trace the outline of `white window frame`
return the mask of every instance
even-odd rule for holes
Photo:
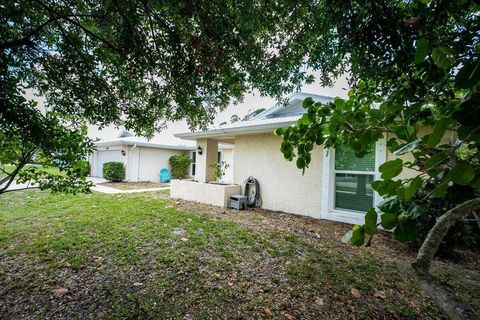
[[[364,220],[365,212],[346,210],[335,208],[335,173],[341,173],[343,170],[335,170],[335,148],[330,148],[328,149],[323,149],[323,163],[322,186],[321,218],[331,220],[342,222],[358,224],[363,224]],[[386,162],[386,138],[384,137],[376,141],[375,152],[375,164],[374,181],[380,179],[379,166]],[[383,199],[378,193],[374,191],[374,206],[378,205]],[[351,174],[355,174],[355,171],[347,171]],[[367,172],[357,172],[363,175]]]

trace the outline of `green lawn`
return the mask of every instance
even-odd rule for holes
[[[0,319],[35,318],[96,319],[100,318],[179,319],[245,318],[306,319],[347,319],[353,314],[358,318],[441,318],[441,313],[416,287],[408,270],[412,256],[403,252],[399,245],[390,245],[382,235],[372,248],[352,248],[340,242],[340,238],[349,226],[283,214],[263,212],[234,212],[191,203],[170,200],[164,192],[121,195],[92,194],[75,196],[51,195],[47,192],[31,190],[0,195]],[[462,297],[474,303],[480,289],[480,276],[474,267],[435,262],[435,267],[459,288]],[[468,276],[468,284],[457,281],[464,275]],[[357,289],[362,296],[355,298],[351,293]]]
[[[54,167],[50,167],[42,166],[41,168],[47,172],[53,174],[61,174],[61,173],[58,168]],[[15,167],[11,165],[0,165],[0,169],[4,170],[5,172],[10,173],[15,169]],[[0,170],[0,178],[4,177],[6,176],[4,172]],[[30,164],[26,166],[35,166]]]

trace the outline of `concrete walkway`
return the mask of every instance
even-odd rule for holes
[[[14,180],[7,189],[7,191],[17,190],[24,189],[34,189],[38,188],[35,184],[31,183],[18,183],[16,182],[18,181]]]
[[[100,185],[102,183],[108,182],[108,180],[102,178],[96,177],[87,177],[89,178],[86,178],[96,184],[95,185],[92,189],[94,191],[109,194],[137,193],[142,192],[157,191],[170,189],[168,187],[149,188],[145,189],[135,189],[125,190],[117,189]]]
[[[87,177],[87,179],[95,184],[95,186],[91,188],[91,190],[103,193],[110,194],[136,193],[141,192],[155,191],[166,190],[170,187],[160,187],[156,188],[140,189],[122,190],[108,187],[100,185],[102,183],[108,182],[108,180],[102,178],[96,177]],[[24,183],[20,184],[15,181],[13,181],[7,190],[9,191],[11,190],[24,189],[28,188],[29,189],[34,189],[38,187],[31,183]]]

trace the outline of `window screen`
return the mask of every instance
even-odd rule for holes
[[[373,182],[375,169],[375,150],[361,158],[356,157],[353,150],[347,146],[338,146],[335,150],[335,185],[334,204],[335,208],[364,212],[373,206],[374,194],[371,184]]]

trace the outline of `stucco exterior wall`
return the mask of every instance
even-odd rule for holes
[[[159,174],[161,169],[165,168],[169,169],[169,158],[173,155],[179,155],[185,153],[180,150],[165,149],[142,147],[137,147],[138,150],[133,150],[132,155],[130,166],[132,173],[132,181],[144,181],[159,182]]]
[[[322,174],[322,148],[317,147],[313,150],[311,163],[304,175],[296,166],[295,162],[288,162],[280,151],[281,138],[270,134],[257,135],[238,136],[235,141],[234,164],[234,183],[241,185],[244,193],[244,182],[249,176],[253,176],[259,181],[262,200],[262,208],[299,214],[319,218],[321,210]]]
[[[234,150],[233,148],[231,149],[223,149],[222,152],[222,161],[224,161],[229,164],[229,166],[226,170],[222,180],[225,183],[233,183],[234,161]]]
[[[100,147],[95,150],[89,160],[91,168],[91,173],[93,176],[102,177],[102,170],[104,162],[116,161],[124,163],[125,167],[127,166],[127,161],[126,156],[122,156],[122,146],[116,146],[112,147]]]
[[[202,150],[202,154],[196,153],[196,159],[195,180],[201,182],[208,182],[213,180],[214,174],[215,169],[209,166],[213,164],[217,163],[218,151],[218,142],[214,140],[208,139],[197,139],[197,149],[199,146]]]
[[[205,183],[186,180],[171,180],[170,196],[173,198],[177,198],[209,204],[221,207],[228,207],[230,196],[240,193],[240,186],[236,185],[222,185],[209,183]]]

